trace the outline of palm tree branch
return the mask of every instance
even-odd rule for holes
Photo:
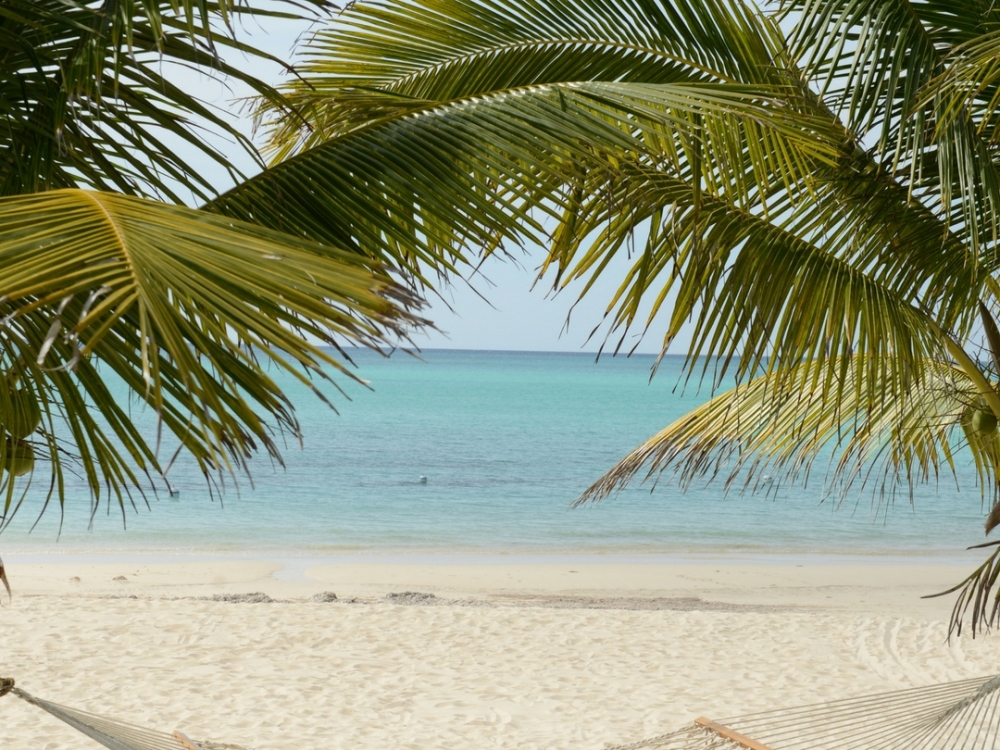
[[[94,361],[117,376],[193,454],[203,470],[245,470],[248,457],[259,448],[281,461],[271,430],[299,431],[291,405],[258,360],[266,359],[315,391],[311,378],[329,379],[325,367],[354,378],[347,366],[321,347],[345,340],[368,345],[395,345],[419,319],[410,311],[419,305],[377,262],[349,251],[310,244],[302,240],[194,210],[118,195],[71,190],[0,200],[0,254],[6,272],[0,306],[12,342],[3,355],[29,369],[42,401],[65,410],[61,417],[80,455],[112,451],[87,468],[90,490],[98,493],[98,476],[136,478],[127,467],[131,459],[144,471],[158,471],[157,458],[141,438],[116,415],[121,413],[89,362]],[[93,403],[108,415],[110,428],[99,427],[82,404]],[[116,443],[104,438],[104,429],[112,430]],[[55,441],[59,435],[43,431],[44,438]],[[61,472],[55,457],[52,472]]]
[[[722,476],[727,488],[738,483],[745,489],[767,491],[772,485],[762,483],[766,474],[776,486],[807,477],[816,459],[828,462],[830,469],[824,483],[828,492],[836,491],[842,499],[853,489],[864,489],[876,475],[875,489],[885,486],[885,477],[901,478],[909,485],[937,477],[942,455],[953,474],[952,448],[956,427],[962,440],[972,408],[981,403],[979,391],[960,367],[929,359],[908,392],[881,389],[880,381],[866,381],[875,370],[858,361],[865,357],[858,355],[845,362],[809,362],[796,366],[804,372],[794,384],[773,375],[761,376],[716,397],[674,422],[628,455],[582,494],[575,504],[599,501],[625,487],[645,468],[646,480],[671,470],[684,488],[699,478]],[[995,432],[987,452],[978,451],[987,480],[981,485],[982,493],[993,492],[1000,459]],[[838,382],[834,390],[825,385],[827,378],[816,370],[832,370]],[[883,395],[877,400],[866,397],[872,390]]]

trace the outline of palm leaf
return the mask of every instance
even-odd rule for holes
[[[835,172],[798,207],[773,201],[774,219],[747,210],[723,191],[696,190],[688,174],[669,174],[660,166],[623,164],[618,179],[595,173],[572,209],[572,235],[561,233],[549,252],[549,263],[556,267],[556,282],[562,289],[579,280],[585,281],[584,295],[616,254],[624,251],[637,228],[649,223],[645,244],[635,249],[630,270],[607,310],[611,330],[629,331],[644,298],[654,297],[643,324],[650,328],[669,298],[672,306],[665,344],[692,318],[697,322],[688,357],[691,366],[706,352],[720,357],[719,377],[733,360],[739,378],[757,373],[762,365],[776,373],[782,362],[834,359],[853,350],[884,354],[866,359],[865,366],[878,369],[883,384],[908,389],[908,379],[939,346],[937,333],[927,331],[926,315],[914,309],[914,300],[952,328],[967,330],[974,318],[951,286],[961,277],[967,290],[975,283],[963,246],[950,237],[942,244],[941,223],[934,215],[913,204],[889,181],[861,173],[853,179]],[[895,381],[890,381],[885,369],[897,368]],[[785,373],[799,378],[804,370]]]
[[[306,195],[286,196],[283,174],[300,175],[329,202],[351,200],[350,190],[329,182],[334,157],[361,171],[362,183],[385,191],[385,202],[405,215],[402,230],[441,231],[441,246],[418,247],[417,256],[424,260],[455,246],[492,246],[494,236],[515,221],[535,240],[544,236],[522,209],[553,212],[549,202],[564,182],[568,164],[608,164],[601,154],[643,149],[679,129],[694,141],[692,118],[720,110],[720,103],[753,132],[752,144],[778,142],[773,152],[799,163],[793,167],[770,166],[769,180],[801,170],[803,158],[837,158],[843,133],[773,106],[775,92],[783,102],[794,87],[776,61],[781,55],[780,36],[739,3],[682,3],[671,9],[632,1],[614,9],[588,2],[557,8],[525,3],[502,6],[490,3],[420,0],[413,2],[356,4],[308,46],[301,78],[284,91],[306,123],[283,112],[269,120],[279,182],[260,180],[252,189],[262,194],[251,207],[244,204],[250,191],[240,188],[213,204],[213,208],[274,225],[265,204],[287,200],[286,214]],[[401,177],[452,200],[455,205],[418,205],[428,194],[389,183],[379,157],[384,153],[406,165]],[[394,241],[359,222],[338,228],[340,238],[353,232],[367,252],[379,252]],[[468,215],[483,218],[484,231],[470,226]],[[308,224],[303,231],[318,239],[323,228]],[[319,147],[305,159],[287,159],[311,147]],[[380,215],[376,227],[399,221]],[[440,172],[455,159],[454,176]],[[755,97],[747,97],[747,83],[755,84]],[[640,127],[640,143],[627,129]],[[621,138],[622,120],[632,141]],[[351,217],[365,215],[352,204]]]
[[[853,491],[871,490],[874,500],[891,499],[897,485],[909,487],[938,478],[943,471],[955,473],[954,456],[958,445],[971,446],[984,496],[992,500],[1000,465],[1000,440],[996,432],[978,436],[970,426],[971,414],[975,408],[987,408],[977,385],[962,368],[936,360],[928,361],[908,392],[896,395],[877,381],[857,383],[871,371],[862,363],[866,356],[856,355],[838,369],[845,379],[831,390],[821,377],[813,388],[786,388],[783,380],[770,376],[759,377],[719,395],[676,421],[633,451],[584,492],[575,504],[599,501],[627,486],[641,472],[649,480],[671,471],[683,488],[700,479],[720,477],[727,487],[758,490],[807,479],[817,459],[829,465],[823,481],[827,492],[843,498]],[[804,363],[797,368],[809,371],[817,369],[816,363]],[[884,394],[881,400],[869,398],[872,392]],[[766,474],[774,484],[760,484]]]
[[[306,123],[265,103],[262,116],[271,115],[271,143],[276,161],[330,139],[347,127],[390,113],[393,106],[406,107],[409,102],[443,102],[546,84],[585,81],[659,84],[682,83],[768,84],[787,83],[779,64],[783,47],[779,30],[764,23],[752,9],[738,3],[717,2],[657,4],[628,0],[610,7],[594,0],[582,0],[562,7],[524,2],[502,3],[467,0],[408,0],[354,4],[331,28],[319,30],[305,46],[300,78],[290,82],[284,91]],[[352,89],[382,94],[379,99],[357,99]]]
[[[989,4],[941,2],[937,0],[783,0],[781,9],[797,21],[789,39],[794,54],[801,58],[809,76],[819,81],[820,91],[858,135],[878,134],[877,154],[887,169],[906,184],[913,195],[940,201],[949,217],[949,227],[963,238],[977,255],[988,252],[1000,229],[1000,175],[992,157],[990,132],[976,127],[977,108],[963,105],[969,86],[955,84],[965,75],[977,75],[976,64],[964,68],[964,61],[990,46],[985,42],[1000,21],[1000,13]],[[995,93],[995,83],[984,82],[986,98]]]
[[[110,0],[99,5],[81,0],[8,0],[0,13],[0,196],[68,187],[83,187],[182,200],[188,190],[204,200],[217,191],[205,178],[198,159],[207,158],[236,174],[228,155],[204,138],[204,129],[223,135],[256,157],[256,149],[227,119],[171,80],[171,65],[187,66],[214,80],[239,80],[277,107],[284,106],[278,92],[240,67],[226,63],[219,51],[228,48],[252,57],[274,58],[238,40],[234,23],[240,17],[287,17],[290,10],[321,12],[330,7],[326,0],[283,0],[270,10],[256,10],[243,3],[229,0],[208,4],[194,0],[160,1]]]
[[[647,153],[656,146],[658,157],[684,159],[683,144],[696,138],[697,120],[748,131],[747,140],[782,144],[774,150],[795,165],[788,172],[803,171],[805,162],[836,159],[842,148],[838,132],[826,132],[820,123],[807,133],[794,124],[795,112],[776,112],[767,93],[738,84],[644,84],[609,82],[583,82],[564,85],[543,85],[453,101],[416,103],[353,129],[280,163],[206,205],[211,210],[320,241],[355,241],[362,251],[404,266],[423,279],[428,269],[449,271],[459,267],[478,246],[492,246],[497,235],[516,241],[546,236],[538,215],[556,216],[561,209],[559,187],[581,167],[613,171],[624,153]],[[781,183],[781,171],[767,165],[771,183]],[[731,139],[720,139],[719,147],[739,148]]]
[[[949,623],[949,639],[952,634],[960,636],[967,616],[969,616],[973,639],[980,632],[988,632],[992,627],[1000,622],[1000,590],[996,587],[1000,576],[1000,548],[998,548],[978,568],[959,584],[947,590],[923,598],[934,598],[958,592]],[[976,545],[968,549],[999,545],[1000,542],[990,542],[982,545]]]
[[[902,389],[930,352],[910,318],[914,304],[926,308],[960,338],[975,319],[965,301],[976,287],[979,259],[950,227],[951,216],[916,202],[802,82],[802,76],[784,50],[779,27],[740,3],[623,4],[612,11],[584,0],[567,7],[517,3],[510,7],[454,0],[359,3],[309,45],[302,79],[285,90],[311,127],[284,116],[272,121],[272,149],[280,160],[267,174],[212,203],[211,209],[318,239],[355,239],[362,250],[416,269],[456,270],[480,247],[535,240],[551,248],[543,272],[554,269],[556,289],[582,282],[582,297],[636,237],[649,236],[607,309],[608,328],[621,345],[636,324],[647,330],[674,289],[679,291],[664,341],[667,345],[683,322],[697,316],[692,361],[711,350],[732,361],[742,349],[741,374],[753,373],[766,356],[773,364],[812,356],[840,358],[870,343],[894,356],[868,359],[870,367],[898,367],[894,380]],[[311,219],[346,205],[349,223]],[[647,295],[654,295],[653,312],[642,322],[636,317]],[[386,157],[406,168],[390,173],[381,166]],[[450,253],[450,262],[439,266],[434,259]],[[544,232],[539,214],[556,229]],[[818,314],[802,316],[803,303]]]
[[[343,363],[323,348],[347,341],[375,346],[404,340],[409,326],[422,322],[406,310],[419,305],[377,262],[349,251],[313,244],[269,230],[185,208],[114,194],[66,190],[0,200],[0,259],[5,271],[1,292],[3,369],[28,387],[47,415],[37,439],[39,448],[51,462],[54,488],[61,486],[62,440],[81,461],[92,493],[99,497],[104,480],[118,495],[144,472],[156,475],[163,465],[110,396],[99,368],[119,376],[194,456],[203,472],[242,470],[253,452],[262,450],[281,462],[275,433],[300,434],[292,407],[267,371],[269,364],[292,374],[322,397],[311,381],[328,379],[327,367],[353,378]],[[4,474],[8,495],[5,520],[10,520],[14,483]],[[98,425],[89,409],[94,405],[108,421],[108,428]],[[0,387],[0,408],[7,392]]]

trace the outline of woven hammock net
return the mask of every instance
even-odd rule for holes
[[[241,746],[204,741],[194,741],[179,732],[170,734],[114,720],[98,715],[77,710],[35,697],[14,686],[9,692],[51,714],[111,750],[247,750]]]
[[[986,750],[1000,747],[1000,676],[969,680],[742,716],[716,721],[700,718],[691,725],[677,732],[605,750],[753,750]]]
[[[604,750],[821,750],[1000,750],[1000,675],[736,717],[717,721],[701,718],[680,731],[631,744],[608,747]],[[132,725],[39,699],[13,686],[13,680],[0,680],[0,695],[9,692],[55,716],[111,750],[246,750],[234,745],[191,740],[179,732],[169,734]]]

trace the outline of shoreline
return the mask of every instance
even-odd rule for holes
[[[900,561],[817,560],[798,562],[780,559],[626,562],[561,559],[494,559],[472,561],[464,557],[397,560],[251,556],[179,556],[168,559],[157,556],[82,555],[43,559],[9,555],[4,559],[15,599],[36,597],[105,598],[129,597],[148,601],[262,595],[283,602],[305,602],[318,595],[335,594],[339,601],[368,604],[385,602],[402,593],[416,593],[435,605],[544,606],[551,600],[561,606],[613,608],[618,600],[623,608],[706,609],[767,608],[803,612],[836,612],[867,616],[906,615],[943,623],[950,613],[954,595],[924,599],[952,587],[972,571],[972,564],[925,559]]]
[[[907,565],[912,564],[965,565],[983,560],[983,549],[965,549],[910,552],[898,550],[798,551],[757,550],[751,551],[662,551],[624,550],[590,551],[559,550],[407,549],[325,550],[280,547],[268,548],[147,547],[143,548],[113,547],[60,547],[56,543],[45,549],[4,545],[0,538],[0,557],[40,563],[88,559],[110,562],[173,562],[179,560],[207,562],[240,559],[279,561],[315,561],[319,564],[429,564],[452,565],[553,564],[573,563],[588,564],[740,564],[747,565],[822,564]]]

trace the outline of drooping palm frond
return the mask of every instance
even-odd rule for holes
[[[928,82],[923,92],[925,99],[936,98],[940,119],[945,126],[957,119],[963,119],[969,116],[976,122],[978,131],[991,136],[990,142],[995,142],[996,134],[995,120],[1000,102],[1000,72],[997,61],[997,55],[1000,50],[1000,13],[995,12],[993,27],[989,32],[985,29],[951,50],[946,69],[936,78]]]
[[[156,413],[160,426],[192,454],[204,473],[248,470],[247,459],[261,451],[280,463],[281,434],[299,435],[294,409],[267,370],[274,365],[308,383],[337,372],[355,377],[328,348],[347,343],[390,347],[406,340],[422,303],[399,283],[393,270],[339,242],[317,243],[250,224],[139,197],[158,197],[180,204],[190,194],[203,201],[218,192],[203,169],[208,158],[238,177],[228,152],[212,138],[221,137],[259,159],[256,149],[224,115],[178,83],[175,73],[183,67],[221,84],[232,80],[249,87],[279,110],[289,106],[280,93],[228,58],[237,55],[282,62],[243,40],[242,22],[284,18],[320,18],[332,8],[328,0],[280,0],[263,8],[246,0],[11,0],[0,4],[0,222],[0,426],[0,492],[5,493],[0,527],[9,522],[32,482],[48,473],[46,502],[65,499],[65,470],[81,471],[95,501],[105,492],[120,503],[167,468],[158,449],[130,423],[127,405],[116,402],[105,380],[113,372],[135,398]]]
[[[980,632],[987,632],[996,625],[1000,624],[1000,589],[997,585],[1000,579],[1000,542],[990,542],[969,548],[998,547],[978,568],[959,584],[947,590],[923,598],[934,598],[958,592],[949,623],[949,637],[953,634],[960,637],[966,619],[968,616],[973,637]]]
[[[880,155],[897,164],[906,163],[908,155],[922,152],[926,144],[926,134],[923,127],[931,113],[920,106],[921,87],[941,70],[949,48],[967,38],[961,29],[963,17],[975,24],[981,21],[981,5],[973,3],[957,4],[918,0],[782,0],[779,7],[795,23],[788,37],[792,54],[799,58],[807,75],[817,82],[819,91],[852,131],[864,134],[875,132]]]
[[[834,161],[842,147],[835,132],[824,132],[821,124],[807,132],[794,123],[797,114],[774,111],[770,94],[735,83],[706,86],[686,83],[653,85],[611,82],[582,82],[563,85],[543,85],[444,102],[423,102],[351,130],[274,166],[207,205],[208,209],[321,241],[353,239],[361,251],[408,266],[419,278],[430,270],[449,270],[483,246],[492,247],[499,237],[518,241],[544,238],[543,217],[554,218],[566,207],[560,190],[583,170],[614,174],[621,159],[649,152],[649,141],[660,141],[660,158],[685,159],[682,142],[695,140],[704,127],[739,128],[748,134],[735,142],[720,138],[719,146],[738,149],[746,141],[783,144],[773,152],[737,153],[740,161],[782,153],[789,162]],[[781,171],[767,168],[772,180],[781,182]]]
[[[1000,46],[1000,14],[991,9],[989,20],[984,22],[978,34],[950,50],[945,70],[923,87],[924,106],[934,106],[936,114],[934,144],[947,158],[941,172],[942,185],[948,190],[943,196],[944,201],[954,195],[973,215],[960,217],[968,224],[979,227],[983,240],[995,255],[1000,232],[995,219],[1000,210],[1000,160],[995,152],[999,136],[997,112],[1000,101],[1000,75],[996,63],[996,56]]]
[[[241,41],[237,27],[242,20],[289,16],[292,11],[320,16],[329,6],[328,0],[282,0],[265,11],[241,0],[223,0],[209,4],[195,0],[140,2],[136,0],[4,0],[0,14],[0,196],[79,186],[181,201],[183,188],[204,200],[218,191],[206,178],[197,160],[207,158],[237,175],[228,154],[204,137],[207,128],[256,156],[255,148],[224,116],[177,83],[174,71],[190,67],[209,79],[240,81],[279,108],[286,105],[271,86],[221,57],[220,50],[233,49],[251,57],[268,58],[272,56]]]
[[[683,488],[700,479],[722,478],[726,486],[747,490],[766,489],[761,478],[769,476],[769,487],[807,480],[817,460],[828,464],[822,481],[827,491],[843,498],[850,492],[868,490],[881,501],[899,485],[911,487],[955,471],[955,451],[961,444],[971,447],[984,496],[994,501],[1000,469],[1000,440],[995,429],[980,434],[972,424],[976,410],[990,411],[978,386],[963,369],[947,362],[929,361],[908,392],[897,395],[877,382],[859,382],[868,370],[861,361],[868,355],[855,355],[840,370],[846,375],[831,389],[824,381],[809,389],[783,387],[782,381],[768,376],[759,377],[719,395],[679,419],[637,448],[584,492],[575,504],[600,501],[628,485],[639,473],[652,480],[670,471]],[[817,369],[810,362],[798,366],[805,370]],[[872,392],[883,393],[882,399],[871,399]]]
[[[212,209],[294,231],[296,206],[309,206],[312,215],[348,201],[350,221],[305,225],[307,236],[353,237],[365,251],[420,264],[453,251],[453,269],[478,247],[491,248],[504,238],[541,241],[550,248],[545,267],[557,289],[579,284],[586,295],[616,256],[636,251],[630,270],[607,307],[606,324],[621,345],[634,327],[647,331],[667,300],[674,306],[663,344],[692,316],[697,326],[690,366],[704,353],[718,354],[748,376],[766,359],[774,366],[808,357],[837,361],[870,343],[893,356],[866,360],[885,384],[903,389],[934,348],[910,318],[914,303],[934,314],[944,328],[962,336],[976,316],[967,303],[978,294],[980,258],[951,227],[950,212],[914,201],[908,188],[861,147],[861,140],[805,83],[806,75],[786,51],[779,26],[740,2],[595,4],[584,0],[563,7],[532,3],[496,4],[479,0],[409,0],[356,4],[309,44],[302,79],[284,89],[311,127],[284,116],[271,120],[272,150],[279,160],[267,176],[212,203]],[[348,185],[357,176],[383,200],[373,207]],[[405,167],[387,174],[378,164],[386,153]],[[418,246],[414,257],[394,237],[408,234]],[[654,312],[641,320],[638,310],[652,296]],[[691,91],[687,103],[664,94]]]
[[[50,460],[53,492],[61,487],[62,441],[80,458],[92,494],[99,496],[105,481],[122,503],[122,488],[135,485],[137,471],[155,475],[163,469],[158,457],[110,394],[101,371],[115,373],[195,458],[203,472],[243,470],[250,455],[260,449],[281,462],[276,436],[282,432],[300,436],[294,410],[267,370],[274,365],[309,385],[316,379],[329,379],[328,368],[353,376],[324,346],[338,346],[347,341],[372,345],[406,338],[409,326],[424,323],[407,310],[420,306],[378,262],[347,250],[313,244],[266,229],[194,210],[116,194],[68,190],[0,199],[0,262],[4,269],[0,350],[7,384],[0,384],[0,424],[10,416],[9,393],[20,382],[46,416],[35,439],[38,457]],[[14,494],[9,472],[2,475],[8,495],[3,520],[10,521]],[[103,428],[90,412],[94,406],[108,422]]]
[[[561,8],[525,3],[501,4],[461,0],[454,2],[385,2],[356,4],[309,44],[301,78],[283,90],[307,124],[281,113],[270,122],[273,152],[283,167],[288,156],[321,143],[323,154],[360,152],[348,164],[361,167],[385,148],[394,156],[404,126],[415,132],[404,144],[409,153],[400,176],[417,181],[434,177],[440,161],[458,160],[456,172],[483,192],[483,196],[441,193],[456,205],[423,207],[405,191],[386,185],[387,202],[403,195],[402,212],[414,205],[425,222],[445,210],[444,225],[469,223],[461,212],[483,217],[488,237],[512,222],[488,210],[493,200],[504,209],[545,207],[559,213],[559,190],[581,170],[608,165],[606,155],[645,149],[644,139],[656,140],[679,128],[690,152],[707,123],[694,125],[692,117],[713,112],[712,95],[729,105],[732,122],[738,115],[732,93],[754,83],[757,98],[744,98],[743,122],[754,146],[776,139],[780,145],[770,150],[780,159],[801,160],[803,149],[835,157],[843,147],[840,131],[831,132],[818,122],[810,140],[801,138],[810,124],[793,111],[779,112],[767,87],[778,89],[781,101],[791,85],[775,61],[781,46],[769,28],[762,34],[757,17],[737,4],[681,3],[673,7],[630,2],[614,8],[589,1]],[[768,179],[781,181],[781,165],[767,168]],[[367,232],[358,229],[363,247],[372,244]],[[320,159],[309,176],[327,168]],[[764,158],[768,150],[758,147],[752,156]],[[538,229],[515,213],[525,229]],[[702,161],[710,175],[711,152]],[[690,92],[687,103],[673,95]],[[731,149],[743,141],[733,143],[717,142]],[[798,145],[784,142],[791,135]]]
[[[789,40],[794,54],[802,58],[805,69],[850,128],[861,136],[876,136],[878,160],[917,198],[941,203],[950,227],[975,254],[991,253],[1000,232],[1000,169],[990,144],[992,130],[982,129],[982,101],[995,96],[996,82],[984,81],[979,91],[956,85],[977,51],[986,51],[990,34],[1000,27],[1000,12],[990,3],[948,3],[940,0],[781,0],[782,10],[797,21]]]
[[[656,84],[787,84],[781,64],[782,42],[776,29],[766,26],[748,6],[722,1],[664,4],[628,1],[611,6],[594,0],[582,0],[566,6],[469,0],[441,1],[359,2],[327,29],[320,29],[305,47],[300,79],[292,81],[282,90],[307,122],[299,121],[265,103],[262,114],[269,119],[270,144],[276,161],[326,141],[356,125],[393,113],[393,105],[405,108],[408,102],[445,102],[537,86],[589,81]],[[382,97],[364,99],[365,92]]]

